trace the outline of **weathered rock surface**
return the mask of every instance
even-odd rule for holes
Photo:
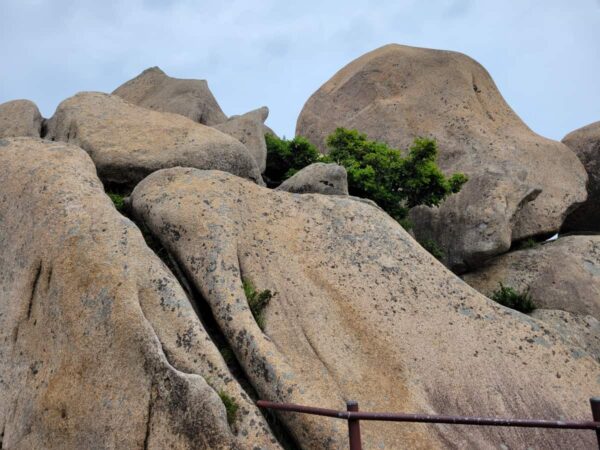
[[[39,138],[41,134],[43,119],[37,106],[32,102],[28,100],[13,100],[0,105],[0,138],[22,136],[35,137]]]
[[[600,235],[593,236],[567,236],[545,244],[529,249],[514,251],[490,260],[485,266],[478,270],[464,275],[463,280],[485,295],[489,295],[498,288],[500,282],[517,290],[523,292],[528,290],[537,306],[546,309],[557,309],[581,315],[590,315],[600,319]]]
[[[580,347],[595,357],[600,363],[600,321],[591,316],[577,315],[560,310],[536,309],[530,315],[544,323],[576,346]]]
[[[217,130],[191,121],[179,115],[148,110],[126,102],[117,96],[90,92],[78,94],[62,102],[48,123],[48,138],[73,143],[80,146],[89,153],[97,167],[100,178],[106,183],[133,186],[151,172],[164,168],[179,166],[221,170],[262,183],[262,179],[255,161],[244,145],[237,140]]]
[[[316,193],[332,195],[349,195],[346,169],[342,166],[332,163],[314,163],[302,169],[291,177],[283,182],[277,189],[278,190],[295,193]]]
[[[429,255],[394,220],[376,208],[341,196],[297,195],[267,189],[222,172],[177,168],[156,172],[141,182],[131,194],[134,216],[145,223],[185,270],[190,282],[202,293],[260,397],[340,409],[348,399],[358,400],[363,410],[529,417],[590,419],[588,399],[600,390],[600,364],[580,348],[564,342],[537,320],[499,306],[470,288]],[[392,448],[589,448],[596,444],[594,433],[473,427],[465,428],[371,422],[362,428],[365,449]],[[295,414],[281,416],[304,448],[347,448],[346,422]],[[258,290],[269,289],[277,294],[262,312],[265,324],[264,333],[253,318],[242,289],[242,278],[250,279]]]
[[[151,67],[133,79],[125,83],[112,92],[131,103],[154,110],[179,114],[187,117],[196,122],[210,126],[225,122],[227,119],[209,88],[206,80],[184,79],[171,78],[158,67]]]
[[[263,107],[239,116],[233,116],[225,122],[213,127],[237,139],[246,146],[254,158],[262,174],[266,167],[267,149],[265,139],[265,127],[264,123],[268,116],[269,112],[268,107]]]
[[[583,166],[565,145],[542,137],[531,131],[505,102],[487,71],[471,58],[459,53],[394,45],[388,45],[366,54],[344,67],[319,89],[306,103],[298,119],[296,133],[306,137],[324,151],[325,137],[338,127],[355,128],[376,140],[383,141],[396,148],[407,149],[416,136],[434,137],[440,148],[439,165],[446,173],[463,172],[471,178],[459,194],[453,196],[438,208],[421,207],[413,209],[412,219],[417,238],[435,240],[445,251],[448,265],[458,271],[476,267],[485,259],[509,250],[511,242],[532,236],[549,234],[558,231],[567,213],[586,198],[585,184],[587,178]]]
[[[261,416],[233,377],[201,324],[185,294],[173,275],[148,247],[134,223],[119,214],[105,194],[91,159],[84,151],[72,145],[27,138],[0,139],[0,313],[0,441],[5,449],[166,449],[189,449],[276,448]],[[230,428],[218,391],[225,392],[240,405],[237,419]]]
[[[600,120],[574,131],[565,136],[562,141],[565,144],[575,152],[583,164],[588,174],[588,200],[580,206],[567,217],[563,226],[564,231],[600,231]]]

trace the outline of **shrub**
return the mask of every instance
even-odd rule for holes
[[[419,242],[423,248],[429,252],[433,256],[437,259],[441,260],[445,257],[445,253],[439,244],[435,240],[431,239],[425,239]]]
[[[124,204],[124,196],[120,194],[116,193],[109,193],[111,192],[107,193],[107,194],[112,201],[116,209],[121,212],[123,210]]]
[[[437,206],[450,194],[458,192],[468,179],[464,174],[457,173],[447,179],[436,164],[437,154],[437,145],[435,140],[423,138],[416,138],[404,157],[400,150],[390,148],[385,143],[368,140],[366,135],[354,130],[339,128],[326,139],[330,151],[325,160],[329,162],[335,162],[345,167],[348,173],[349,193],[353,195],[371,199],[398,221],[405,224],[409,209],[418,205]]]
[[[235,422],[239,406],[237,402],[223,390],[219,390],[218,394],[226,410],[228,423],[231,425]]]
[[[536,306],[528,291],[521,293],[510,287],[505,286],[501,283],[499,283],[499,288],[493,292],[490,298],[498,303],[510,308],[517,310],[524,313],[529,313],[536,309]]]
[[[279,184],[296,173],[301,169],[319,160],[320,155],[316,147],[303,137],[296,137],[291,140],[281,139],[271,134],[266,134],[265,139],[267,147],[267,160],[265,174],[268,184],[274,186]]]
[[[257,291],[252,282],[248,279],[243,279],[243,289],[248,302],[249,307],[254,318],[257,324],[261,330],[264,330],[265,325],[263,311],[266,306],[276,294],[271,292],[270,290]]]

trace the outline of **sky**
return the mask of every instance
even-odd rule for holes
[[[158,66],[172,77],[206,79],[226,115],[240,114],[265,105],[271,110],[267,123],[280,135],[293,137],[298,115],[309,96],[345,65],[362,54],[389,43],[459,51],[479,61],[491,74],[504,98],[524,121],[537,133],[558,140],[570,131],[600,119],[600,0],[504,0],[500,1],[442,0],[330,0],[118,0],[0,0],[0,103],[23,97],[34,101],[45,117],[50,117],[60,102],[80,91],[110,92],[148,67]]]

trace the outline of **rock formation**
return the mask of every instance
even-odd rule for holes
[[[333,163],[314,163],[297,172],[297,173],[282,183],[276,190],[280,190],[295,193],[315,193],[331,195],[348,195],[348,186],[347,173],[344,167]]]
[[[588,174],[588,200],[580,206],[567,217],[563,226],[564,231],[600,231],[600,121],[598,121],[574,131],[565,136],[562,141],[565,144],[575,152],[583,164]]]
[[[32,137],[40,137],[42,128],[43,119],[35,103],[28,100],[13,100],[0,105],[0,138],[7,137],[25,136]]]
[[[592,316],[586,315],[577,315],[559,310],[537,309],[531,313],[531,316],[543,322],[550,328],[561,335],[564,339],[573,343],[573,345],[580,347],[596,358],[600,363],[600,321]]]
[[[233,116],[225,122],[214,126],[216,129],[237,139],[246,146],[254,158],[261,173],[265,171],[266,165],[267,151],[265,139],[265,127],[264,123],[268,116],[269,112],[267,107],[263,107],[239,116]]]
[[[0,271],[0,427],[2,448],[77,449],[90,448],[207,449],[278,448],[256,407],[234,379],[174,276],[146,245],[138,227],[117,212],[104,192],[91,159],[84,151],[72,145],[27,138],[0,139]],[[220,394],[226,394],[240,406],[235,422],[229,426]]]
[[[416,207],[411,217],[417,238],[435,240],[447,256],[447,264],[458,271],[476,267],[485,259],[508,250],[512,242],[532,236],[547,235],[558,231],[567,213],[586,198],[586,173],[576,156],[563,144],[542,137],[531,131],[505,102],[487,71],[475,61],[460,53],[393,45],[388,45],[366,54],[344,67],[310,97],[298,118],[296,134],[304,136],[323,150],[326,137],[338,127],[354,128],[395,148],[406,149],[416,136],[434,137],[440,145],[439,165],[446,173],[463,172],[471,178],[460,193],[449,198],[438,208]]]
[[[534,248],[515,251],[496,257],[479,270],[464,275],[463,279],[470,285],[485,295],[489,295],[498,288],[500,282],[520,292],[528,291],[539,308],[557,309],[580,315],[590,315],[600,320],[600,235],[593,236],[567,236]]]
[[[196,122],[210,126],[225,122],[228,118],[223,112],[208,87],[206,80],[180,79],[170,77],[157,67],[153,67],[143,71],[140,75],[117,88],[113,93],[131,103],[147,108],[162,112],[168,112],[183,115]]]
[[[588,399],[600,389],[600,363],[582,349],[564,341],[541,322],[498,305],[468,287],[421,248],[398,223],[377,208],[339,196],[297,195],[269,190],[225,173],[184,168],[157,171],[137,185],[131,196],[132,213],[164,246],[212,309],[215,318],[261,398],[343,409],[345,400],[357,399],[364,410],[502,416],[589,419]],[[464,428],[373,422],[362,428],[364,448],[527,448],[589,448],[596,444],[594,433],[476,427]],[[286,413],[281,418],[304,448],[347,448],[346,422]],[[267,289],[277,293],[263,310],[250,310],[241,281],[249,279],[259,292]]]
[[[179,115],[148,110],[126,102],[117,96],[87,92],[78,94],[62,102],[48,123],[48,138],[72,143],[80,146],[90,154],[97,168],[100,178],[107,184],[133,186],[151,172],[163,168],[181,166],[221,170],[262,183],[260,173],[254,160],[246,148],[240,142],[217,130],[191,121]]]

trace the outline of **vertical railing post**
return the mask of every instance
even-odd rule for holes
[[[600,397],[592,397],[590,400],[591,407],[592,411],[592,415],[595,422],[600,422]],[[598,442],[598,446],[600,450],[600,430],[596,429],[596,435]]]
[[[362,447],[360,431],[360,424],[358,419],[348,419],[349,438],[350,450],[362,450]],[[359,410],[358,403],[355,401],[347,401],[347,412],[358,412]]]

